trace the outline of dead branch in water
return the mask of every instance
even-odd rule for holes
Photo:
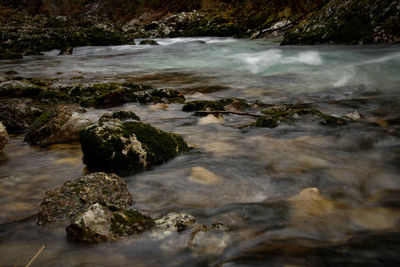
[[[26,266],[26,267],[30,267],[30,266],[36,259],[44,249],[45,247],[44,243],[41,248],[39,250],[30,261]]]

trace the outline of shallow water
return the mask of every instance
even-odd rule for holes
[[[330,127],[317,124],[311,118],[269,129],[237,128],[254,120],[250,117],[231,115],[219,121],[196,117],[181,111],[181,104],[172,104],[167,107],[129,104],[114,109],[132,110],[144,121],[165,130],[179,133],[195,149],[160,166],[124,178],[135,200],[134,207],[157,217],[173,211],[192,214],[201,223],[221,222],[228,227],[227,231],[198,242],[193,249],[184,249],[190,232],[175,233],[161,240],[150,233],[117,242],[89,246],[66,241],[64,228],[36,225],[35,214],[45,191],[85,172],[79,145],[60,145],[42,149],[28,146],[20,135],[12,138],[0,156],[0,246],[2,265],[25,265],[44,243],[46,248],[35,262],[38,266],[165,266],[200,265],[244,266],[255,265],[283,265],[318,266],[337,263],[386,265],[398,261],[400,225],[400,130],[398,125],[389,121],[400,117],[400,46],[338,46],[280,47],[272,42],[260,40],[253,41],[224,38],[178,38],[157,40],[161,46],[76,47],[73,56],[56,56],[58,51],[45,52],[45,56],[33,56],[18,60],[1,62],[0,71],[16,70],[23,76],[59,79],[59,84],[110,80],[126,80],[150,84],[157,87],[172,87],[183,91],[188,99],[216,99],[224,97],[238,97],[267,104],[307,104],[330,114],[340,116],[357,111],[364,116],[363,121],[339,127]],[[106,110],[92,110],[86,116],[95,121]]]

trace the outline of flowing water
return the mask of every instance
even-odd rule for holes
[[[84,245],[65,240],[65,228],[36,225],[36,215],[45,191],[85,173],[79,144],[58,145],[47,148],[31,147],[23,141],[23,136],[13,136],[0,156],[0,266],[25,265],[42,245],[47,245],[35,262],[36,266],[198,266],[202,265],[255,266],[359,264],[385,265],[400,261],[400,129],[398,125],[400,113],[400,46],[329,46],[281,47],[271,41],[222,38],[179,38],[158,40],[160,46],[75,47],[73,56],[57,56],[58,51],[49,51],[43,56],[33,56],[18,60],[1,62],[0,71],[17,70],[23,77],[58,78],[60,84],[123,80],[177,89],[183,92],[188,100],[234,97],[271,104],[306,104],[329,114],[337,116],[358,112],[363,115],[362,121],[339,127],[324,126],[307,119],[273,128],[237,128],[254,121],[250,116],[226,115],[222,121],[196,117],[181,111],[180,103],[167,106],[130,104],[110,110],[132,110],[144,121],[162,129],[180,134],[195,149],[160,166],[124,178],[135,201],[134,207],[156,217],[172,212],[187,213],[196,217],[198,223],[221,222],[228,230],[221,233],[206,233],[189,249],[184,247],[191,231],[161,236],[151,233],[130,237],[122,241],[93,245]],[[106,110],[91,110],[85,115],[95,121]]]

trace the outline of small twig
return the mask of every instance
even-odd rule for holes
[[[45,247],[44,243],[41,248],[39,250],[30,261],[26,266],[27,267],[29,267],[36,259],[43,250]]]
[[[242,115],[246,116],[261,117],[265,116],[265,115],[250,113],[241,112],[227,111],[199,111],[194,114],[196,115],[204,115],[211,114],[215,115],[220,114],[227,114]]]

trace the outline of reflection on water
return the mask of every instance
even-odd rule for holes
[[[201,223],[209,225],[213,222],[223,223],[229,229],[222,234],[201,234],[192,249],[184,248],[191,232],[174,233],[164,238],[155,239],[148,233],[117,242],[93,245],[66,242],[64,228],[35,225],[35,214],[45,191],[85,172],[79,144],[59,145],[44,149],[28,146],[21,136],[12,137],[0,157],[0,250],[3,256],[2,265],[25,265],[44,242],[46,248],[35,263],[41,266],[149,266],[218,265],[229,266],[268,265],[311,265],[318,266],[335,263],[381,265],[398,261],[400,222],[400,181],[399,177],[400,147],[398,73],[399,47],[279,47],[256,41],[206,38],[204,44],[195,39],[161,39],[159,47],[135,46],[79,48],[73,57],[56,57],[56,52],[48,52],[44,58],[33,57],[18,61],[8,61],[0,66],[0,71],[14,69],[24,74],[53,77],[55,72],[63,71],[60,83],[67,83],[70,76],[69,70],[81,70],[88,81],[114,77],[180,88],[186,92],[189,99],[214,99],[226,96],[261,100],[269,104],[282,103],[306,103],[327,113],[342,116],[356,111],[363,115],[363,121],[335,128],[320,125],[308,118],[272,129],[237,129],[242,125],[251,123],[254,118],[233,115],[218,119],[210,117],[196,117],[181,111],[181,104],[147,106],[136,104],[128,104],[114,109],[132,110],[144,121],[165,130],[180,134],[195,149],[153,169],[124,177],[135,201],[134,207],[147,212],[155,218],[173,211],[191,214]],[[91,110],[87,115],[97,119],[106,110]]]

